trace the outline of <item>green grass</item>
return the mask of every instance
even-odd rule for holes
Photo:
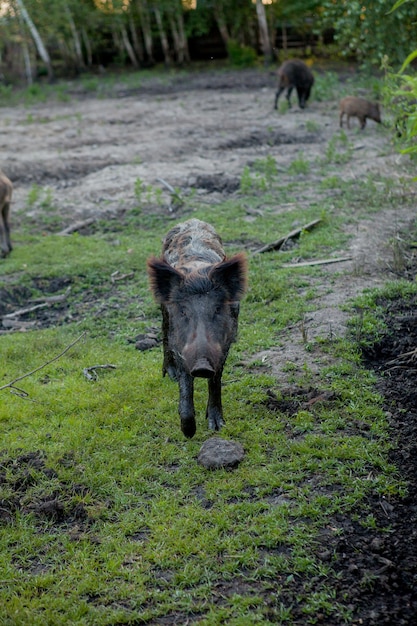
[[[365,500],[371,493],[386,497],[404,493],[405,487],[387,458],[391,444],[381,398],[374,390],[375,376],[362,367],[358,348],[380,332],[377,294],[365,293],[352,310],[351,336],[340,341],[324,337],[305,344],[306,352],[329,355],[332,361],[313,379],[307,364],[301,370],[288,362],[287,371],[301,387],[316,386],[334,391],[334,400],[286,414],[266,408],[267,388],[280,397],[284,390],[265,364],[246,365],[258,352],[279,344],[289,326],[302,323],[323,276],[321,267],[293,271],[280,267],[295,258],[317,259],[341,249],[348,239],[343,224],[413,198],[402,181],[375,177],[339,183],[337,196],[327,195],[335,186],[335,154],[346,147],[341,134],[341,146],[335,141],[328,150],[326,163],[305,161],[301,156],[280,174],[272,157],[258,160],[243,172],[240,196],[215,207],[185,205],[185,217],[195,216],[211,222],[222,236],[229,254],[242,248],[234,242],[262,245],[320,216],[323,221],[314,231],[303,233],[292,250],[250,256],[249,292],[242,304],[238,342],[232,347],[223,376],[226,424],[220,436],[241,442],[247,454],[237,470],[207,472],[195,461],[202,443],[212,436],[205,424],[206,383],[196,381],[197,435],[186,441],[179,428],[177,386],[161,375],[161,348],[139,353],[131,342],[137,334],[160,324],[159,309],[150,296],[145,268],[147,257],[160,252],[161,238],[172,223],[146,212],[146,203],[154,200],[150,189],[146,195],[138,182],[138,210],[126,216],[123,223],[100,222],[92,235],[63,237],[38,233],[29,224],[14,233],[16,245],[12,255],[0,264],[0,287],[7,290],[24,288],[37,298],[57,279],[66,278],[71,288],[68,298],[69,314],[63,326],[0,336],[0,387],[48,362],[84,333],[82,338],[60,358],[16,384],[21,394],[0,390],[0,510],[12,510],[12,517],[0,517],[0,623],[7,626],[140,624],[170,616],[179,623],[198,621],[202,626],[292,623],[293,594],[308,623],[316,623],[317,614],[342,617],[350,624],[351,609],[334,593],[332,560],[325,562],[317,555],[318,535],[336,515],[346,515],[372,527]],[[308,208],[300,202],[311,188],[311,178],[321,175],[323,180]],[[83,368],[111,363],[116,369],[98,370],[98,381],[86,380]],[[248,226],[245,207],[261,207],[263,215]],[[410,293],[414,285],[395,283],[385,293]],[[52,201],[41,188],[33,188],[30,199]],[[39,505],[53,500],[61,506],[55,516]],[[119,282],[112,282],[112,273],[134,275]],[[277,214],[276,206],[289,201],[293,207]],[[34,452],[37,464],[24,460]]]

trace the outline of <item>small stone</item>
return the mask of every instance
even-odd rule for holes
[[[241,462],[245,454],[243,446],[240,443],[229,440],[225,440],[218,437],[213,437],[205,442],[202,446],[198,455],[198,462],[207,469],[234,468]]]

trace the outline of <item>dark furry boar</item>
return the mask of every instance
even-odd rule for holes
[[[11,252],[12,248],[10,237],[10,225],[9,220],[10,208],[13,186],[10,180],[9,180],[0,169],[0,257],[6,257]]]
[[[283,63],[278,70],[278,86],[275,97],[274,109],[277,109],[278,100],[282,92],[287,89],[286,97],[288,102],[289,107],[291,107],[290,97],[293,89],[296,89],[300,108],[304,110],[307,100],[309,99],[312,87],[314,83],[314,77],[311,71],[305,63],[299,60],[288,60]]]
[[[381,117],[379,105],[378,103],[373,103],[365,99],[351,96],[347,96],[340,101],[340,127],[343,128],[343,116],[347,115],[347,128],[350,129],[350,117],[357,117],[360,123],[361,129],[365,128],[367,118],[371,119],[378,123],[381,123]]]
[[[239,304],[246,287],[246,259],[243,252],[227,259],[220,238],[211,225],[196,219],[191,219],[179,224],[169,231],[163,243],[162,258],[150,258],[147,262],[151,288],[155,298],[161,304],[164,360],[163,373],[179,383],[179,410],[182,431],[186,437],[192,438],[196,430],[194,402],[194,377],[208,378],[208,400],[206,412],[209,428],[219,430],[224,423],[221,396],[221,380],[223,368],[231,344],[236,338],[238,322]]]

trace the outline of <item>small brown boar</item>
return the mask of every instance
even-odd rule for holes
[[[291,106],[290,96],[294,88],[296,89],[300,108],[304,109],[307,101],[310,96],[311,90],[314,83],[314,77],[311,71],[303,61],[299,60],[288,60],[283,63],[278,70],[278,86],[275,97],[274,109],[277,109],[278,100],[282,92],[287,89],[286,97],[290,108]]]
[[[367,118],[371,119],[378,123],[381,123],[381,117],[379,103],[373,103],[365,99],[351,96],[347,96],[340,101],[340,127],[343,128],[343,118],[345,114],[347,117],[347,128],[350,129],[350,117],[357,117],[360,123],[361,129],[365,128]]]
[[[232,342],[236,339],[240,301],[246,288],[246,259],[243,252],[227,259],[220,238],[212,226],[197,219],[191,219],[179,224],[169,231],[164,240],[161,258],[151,257],[147,262],[151,288],[157,302],[161,304],[164,360],[162,371],[179,384],[179,411],[182,431],[186,437],[193,437],[196,430],[194,399],[194,377],[208,378],[208,400],[206,413],[209,429],[219,430],[224,423],[221,396],[221,380],[223,368]]]
[[[13,187],[12,183],[4,173],[0,169],[0,257],[6,257],[11,252],[12,248],[10,237],[10,224],[9,220],[11,199],[12,195]]]

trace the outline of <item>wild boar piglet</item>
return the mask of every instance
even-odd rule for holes
[[[347,96],[340,101],[340,128],[342,128],[344,115],[346,115],[347,121],[347,128],[350,129],[350,117],[357,117],[359,120],[362,131],[365,127],[367,118],[371,119],[378,123],[381,123],[381,117],[380,108],[378,103],[374,103],[362,98],[351,96]]]

